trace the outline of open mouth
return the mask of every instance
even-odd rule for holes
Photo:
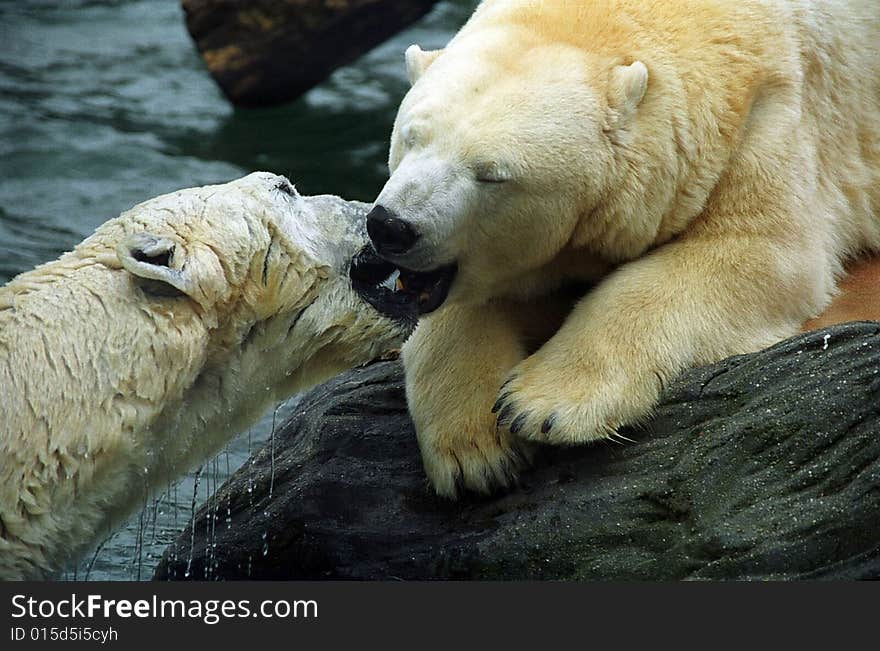
[[[379,257],[372,246],[368,244],[353,258],[349,274],[355,291],[381,313],[391,318],[402,320],[429,313],[439,308],[446,299],[457,269],[456,265],[450,265],[427,272],[416,272],[401,268]]]

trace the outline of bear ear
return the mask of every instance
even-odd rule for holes
[[[609,83],[608,97],[610,106],[618,111],[622,116],[629,116],[641,102],[647,89],[648,77],[648,71],[645,65],[640,61],[636,61],[628,65],[617,65],[611,72]]]
[[[414,84],[443,51],[444,50],[423,51],[418,45],[414,44],[407,48],[405,52],[405,59],[407,71],[410,83]]]
[[[141,232],[127,236],[117,247],[117,256],[123,268],[136,278],[141,288],[148,294],[155,296],[169,297],[186,295],[204,306],[210,301],[210,290],[215,283],[205,281],[210,279],[203,278],[208,266],[193,260],[180,243],[170,238],[147,232]]]

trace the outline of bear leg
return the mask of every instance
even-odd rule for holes
[[[529,445],[496,428],[491,409],[503,380],[526,355],[523,338],[507,306],[495,302],[483,305],[448,305],[421,319],[415,332],[403,347],[408,407],[415,426],[426,472],[437,493],[453,499],[464,489],[487,494],[497,487],[505,487],[513,483],[519,469],[530,461]]]
[[[801,322],[827,300],[830,272],[822,266],[822,254],[811,255],[794,245],[759,234],[726,235],[684,238],[619,268],[580,301],[559,331],[548,342],[514,369],[500,394],[499,428],[528,440],[558,444],[574,444],[616,437],[619,427],[639,424],[649,416],[664,386],[686,368],[717,361],[727,356],[759,350],[796,333]]]

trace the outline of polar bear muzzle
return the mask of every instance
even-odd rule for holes
[[[423,315],[434,311],[445,302],[457,272],[457,264],[448,265],[426,272],[417,272],[397,266],[380,257],[371,245],[366,245],[355,257],[352,261],[350,272],[353,288],[366,301],[384,315],[399,320],[411,320],[417,315]]]
[[[376,204],[367,216],[367,231],[374,246],[380,255],[401,255],[410,251],[421,237],[412,224],[395,216],[383,206]]]

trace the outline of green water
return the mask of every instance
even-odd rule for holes
[[[330,193],[371,202],[385,180],[388,138],[396,108],[407,87],[402,52],[413,41],[427,48],[442,46],[473,10],[477,0],[450,0],[439,4],[425,19],[335,74],[323,84],[289,106],[266,110],[235,111],[227,104],[206,73],[188,37],[178,0],[0,0],[0,283],[69,249],[105,220],[147,198],[182,187],[225,181],[258,169],[286,174],[304,194]],[[68,574],[82,578],[91,564],[90,579],[148,578],[163,548],[191,518],[193,501],[200,503],[248,456],[249,450],[270,436],[271,413],[260,424],[231,443],[227,451],[207,464],[198,482],[190,475],[152,502],[106,542],[97,555]],[[280,410],[278,419],[295,406],[292,402]]]

